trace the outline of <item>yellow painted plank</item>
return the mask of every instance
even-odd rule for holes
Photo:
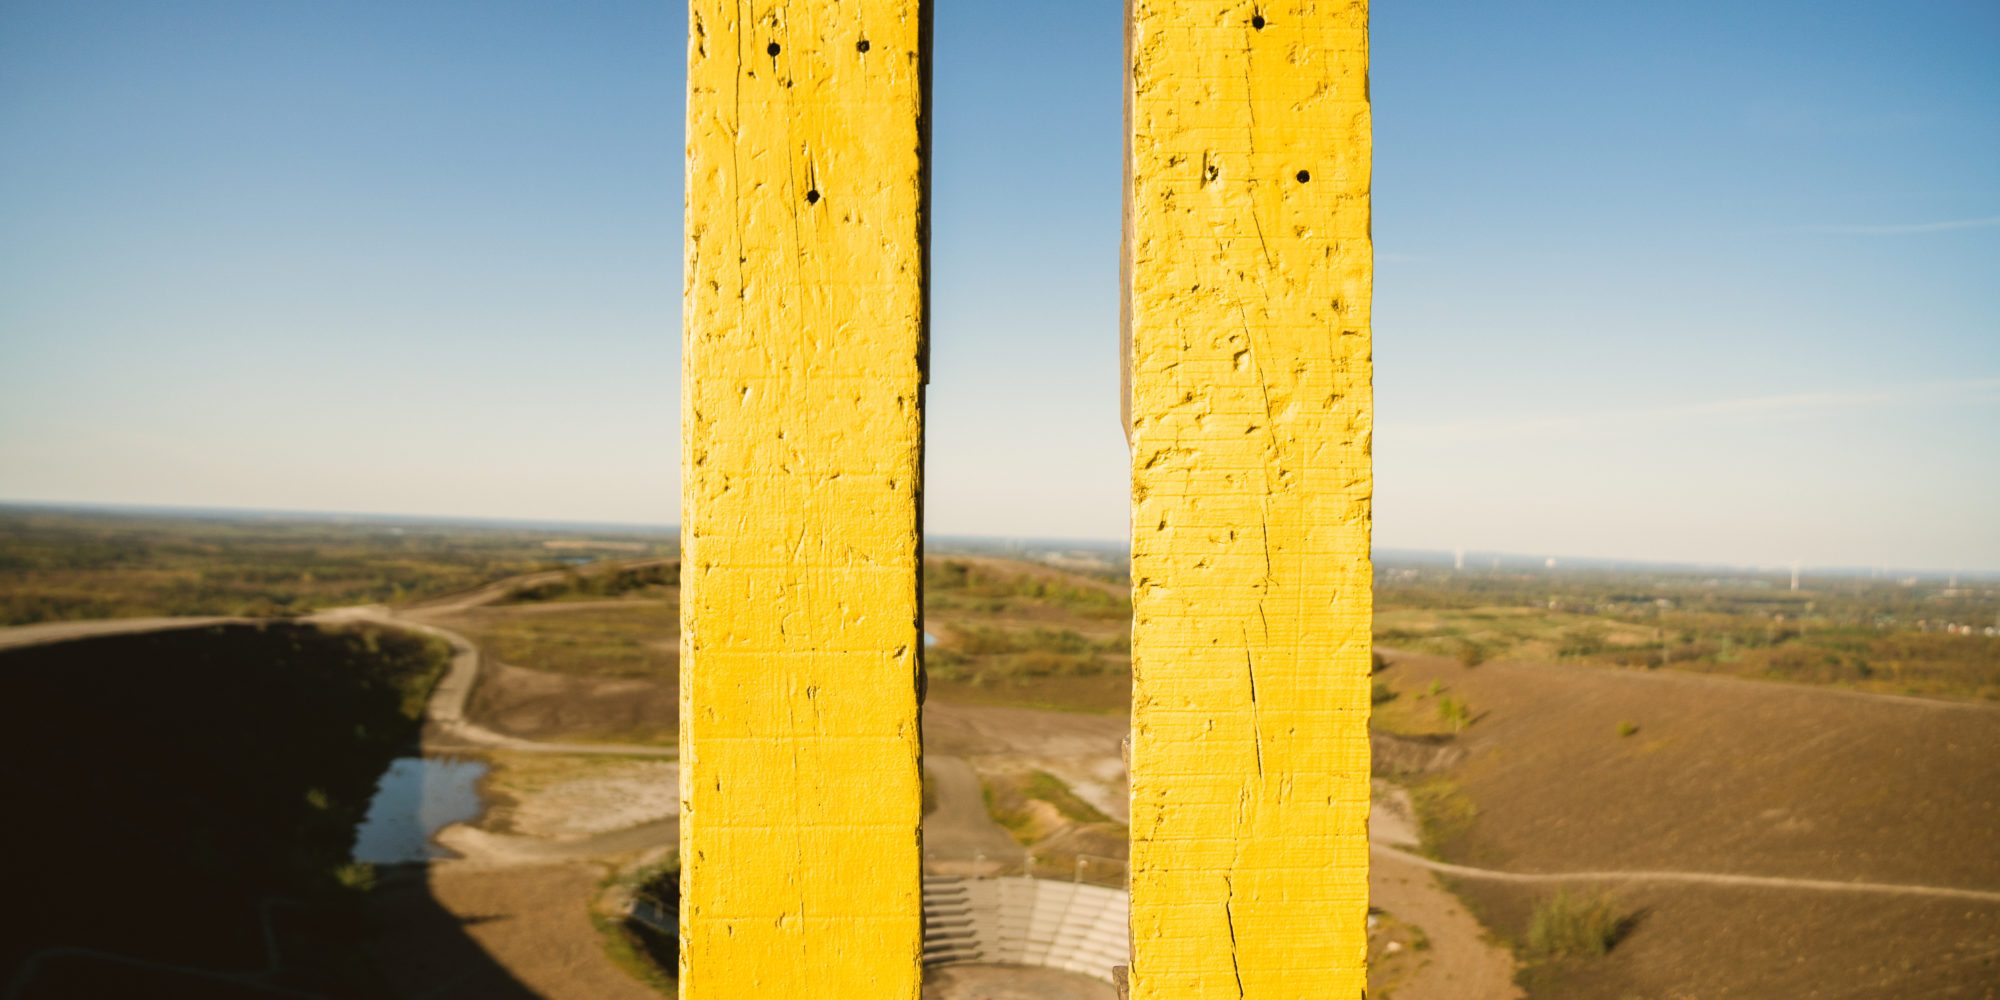
[[[1132,807],[1133,998],[1359,998],[1365,986],[1371,577],[1370,128],[1366,0],[1291,0],[1275,3],[1132,0],[1129,12],[1128,296],[1134,576]]]
[[[692,999],[918,997],[921,953],[919,745],[915,681],[921,648],[918,599],[925,289],[925,160],[926,28],[921,0],[693,1],[690,9],[683,433],[682,907],[681,996]]]

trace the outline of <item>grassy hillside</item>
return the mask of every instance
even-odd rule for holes
[[[1468,706],[1474,721],[1451,737],[1454,764],[1410,782],[1429,852],[1447,860],[1513,872],[1672,870],[2000,890],[2000,852],[1991,849],[2000,811],[2000,706],[1888,698],[1796,685],[1753,684],[1674,671],[1613,671],[1585,665],[1490,663],[1472,669],[1439,656],[1391,656],[1380,676],[1397,706],[1419,706],[1451,697]],[[1558,902],[1555,887],[1461,879],[1453,886],[1529,964],[1524,980],[1535,998],[1859,996],[1983,997],[2000,976],[2000,904],[1737,887],[1637,884],[1572,887],[1582,895]],[[1577,944],[1604,933],[1608,954]]]
[[[1470,665],[1498,658],[1673,669],[1838,686],[1887,693],[2000,701],[2000,583],[1816,578],[1795,592],[1778,580],[1753,577],[1713,577],[1695,573],[1495,572],[1387,566],[1378,576],[1375,634],[1380,645],[1450,657]]]
[[[559,566],[566,560],[631,554],[633,546],[671,556],[672,538],[559,539],[546,532],[474,527],[343,523],[290,519],[169,518],[0,507],[0,626],[44,621],[162,615],[280,616],[340,605],[404,601],[466,589],[500,577]]]

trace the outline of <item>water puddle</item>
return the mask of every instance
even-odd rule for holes
[[[381,864],[420,862],[454,856],[451,852],[433,842],[432,837],[445,826],[477,818],[482,808],[476,783],[489,770],[487,764],[474,760],[450,757],[405,757],[395,759],[379,780],[367,814],[357,830],[353,856],[354,861]]]

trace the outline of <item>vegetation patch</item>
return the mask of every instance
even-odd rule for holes
[[[1529,955],[1539,959],[1568,959],[1597,957],[1609,953],[1622,937],[1627,927],[1627,918],[1610,895],[1577,891],[1564,888],[1537,905],[1530,916],[1526,938]]]
[[[1385,568],[1376,581],[1375,638],[1385,645],[1452,658],[1469,667],[1496,658],[1563,660],[1609,666],[1671,668],[1855,688],[1886,693],[2000,700],[2000,586],[1931,580],[1821,579],[1808,589],[1789,590],[1789,580],[1745,574],[1720,577],[1695,573],[1594,571],[1538,572]]]
[[[1080,578],[1068,573],[1020,572],[968,560],[944,558],[926,561],[924,579],[926,610],[964,610],[995,614],[1026,607],[1051,606],[1091,619],[1129,618],[1132,612],[1129,594],[1090,578]]]
[[[1110,581],[1033,564],[941,559],[926,561],[925,622],[938,641],[924,653],[930,691],[953,701],[1079,711],[1123,711],[1130,704],[1129,600]]]
[[[1443,776],[1430,776],[1409,786],[1411,800],[1419,825],[1424,852],[1436,858],[1447,845],[1468,833],[1478,816],[1478,807],[1456,782]]]
[[[1129,838],[1128,830],[1079,797],[1062,780],[1046,772],[1035,770],[982,776],[982,790],[989,813],[1022,845],[1031,849],[1037,874],[1049,877],[1076,877],[1099,884],[1122,885]]]
[[[625,598],[668,598],[678,593],[679,563],[673,560],[615,567],[594,571],[577,568],[568,569],[556,578],[514,586],[497,604],[501,605],[566,601],[590,601]]]
[[[665,996],[676,995],[680,941],[677,931],[671,933],[633,914],[614,916],[593,912],[593,922],[604,940],[606,953],[614,963],[638,980]],[[677,920],[680,896],[680,865],[677,858],[640,868],[620,876],[610,876],[600,887],[600,897],[651,905],[652,912]]]
[[[475,641],[488,655],[510,665],[554,673],[592,677],[672,679],[678,671],[678,612],[675,604],[646,602],[627,607],[597,607],[529,612],[500,610],[474,613],[449,623]]]
[[[559,567],[545,532],[397,523],[338,523],[300,519],[167,518],[20,508],[0,509],[0,625],[82,619],[170,615],[283,617],[325,607],[411,601],[470,589],[500,577]],[[636,536],[628,542],[670,556],[675,548],[672,538]]]

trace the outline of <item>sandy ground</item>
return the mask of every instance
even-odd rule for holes
[[[614,965],[606,955],[603,939],[591,922],[589,908],[600,873],[596,865],[557,863],[494,870],[442,865],[380,890],[377,916],[384,922],[376,953],[404,995],[447,1000],[524,1000],[531,997],[601,1000],[655,1000],[661,996]]]
[[[985,803],[978,775],[968,763],[960,758],[928,753],[923,763],[931,784],[934,806],[923,818],[923,850],[926,871],[937,874],[980,875],[1017,870],[1026,852],[1005,830],[992,820]]]
[[[924,1000],[1115,1000],[1116,994],[1111,985],[1082,975],[1049,969],[971,964],[961,964],[932,969],[926,973],[922,994]]]
[[[1429,948],[1417,956],[1414,970],[1382,992],[1391,992],[1395,1000],[1512,1000],[1523,995],[1513,980],[1515,961],[1511,952],[1487,939],[1483,928],[1454,895],[1440,886],[1432,873],[1397,858],[1377,856],[1370,860],[1370,906],[1420,929],[1429,941]]]
[[[508,812],[508,822],[512,831],[531,837],[560,840],[594,836],[643,825],[676,820],[679,808],[679,764],[671,761],[619,759],[599,760],[586,767],[557,772],[541,782]]]

